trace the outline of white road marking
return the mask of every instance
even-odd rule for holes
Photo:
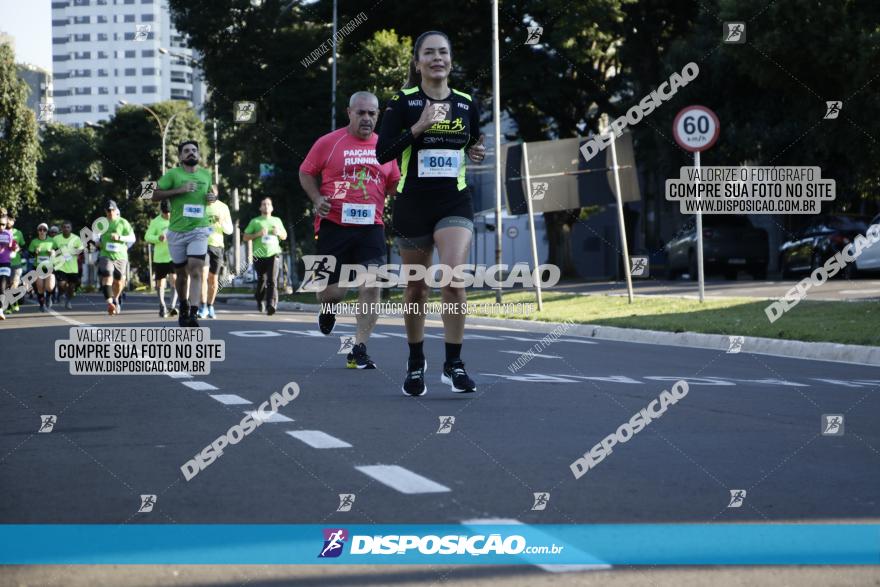
[[[249,330],[245,331],[232,331],[228,334],[241,337],[276,337],[282,335],[278,333],[273,331],[267,330]]]
[[[297,431],[287,431],[287,434],[305,443],[313,448],[319,449],[340,448],[350,448],[352,445],[344,441],[318,430],[299,430]]]
[[[404,494],[438,493],[451,491],[451,489],[397,465],[370,465],[354,467],[359,471],[367,475],[383,484]]]
[[[557,565],[547,564],[536,564],[536,566],[548,572],[558,573],[569,572],[604,570],[609,570],[613,566],[602,561],[600,561],[596,564],[561,564]],[[463,520],[461,525],[468,526],[493,525],[526,525],[518,520],[506,518],[487,518],[485,519],[477,519]],[[568,544],[561,544],[552,535],[547,535],[547,540],[542,544],[529,545],[532,546],[540,546],[554,544],[565,547],[565,553],[576,552],[582,552]],[[582,553],[585,557],[596,558],[588,553]],[[528,560],[530,555],[521,555],[524,559]],[[529,526],[534,531],[540,527],[535,526]]]
[[[266,412],[270,415],[266,418],[261,417],[261,413],[257,410],[253,411],[245,411],[244,413],[252,416],[256,420],[260,421],[264,423],[272,423],[293,422],[294,420],[277,412]]]
[[[218,388],[206,382],[200,381],[182,381],[181,383],[186,386],[192,389],[200,391],[217,390]]]
[[[559,338],[556,342],[566,342],[582,344],[587,344],[592,345],[599,344],[598,342],[589,340],[570,338]]]
[[[218,394],[216,395],[211,395],[212,398],[226,405],[236,405],[251,404],[252,402],[246,399],[234,394]]]
[[[529,357],[540,358],[556,359],[560,359],[563,357],[552,355],[547,355],[535,353],[529,353],[528,355]],[[497,352],[519,355],[526,355],[526,351],[504,350],[500,350]]]
[[[168,376],[173,379],[190,379],[193,377],[190,374],[181,372],[167,372],[169,373],[164,373]]]

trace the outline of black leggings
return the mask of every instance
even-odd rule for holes
[[[280,256],[276,256],[264,258],[256,258],[254,262],[254,267],[258,275],[258,280],[256,294],[256,300],[259,302],[266,301],[269,306],[273,307],[277,307],[278,299],[277,284],[280,265]]]

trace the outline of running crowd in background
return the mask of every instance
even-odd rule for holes
[[[313,282],[323,281],[317,297],[323,309],[318,316],[319,331],[330,336],[336,321],[331,305],[344,299],[348,291],[340,285],[340,267],[350,264],[376,266],[387,260],[384,217],[386,202],[393,200],[391,229],[404,265],[429,267],[436,253],[442,266],[457,267],[467,263],[473,236],[473,205],[465,174],[467,159],[480,164],[486,155],[477,99],[448,85],[453,53],[447,34],[430,30],[416,39],[405,86],[388,101],[379,127],[379,98],[367,91],[355,92],[348,102],[349,125],[318,138],[299,168],[299,184],[315,206],[314,234],[321,267],[306,268]],[[177,315],[181,327],[197,327],[199,319],[215,317],[214,303],[224,256],[224,236],[233,233],[229,209],[220,201],[211,171],[199,165],[201,159],[198,142],[188,139],[178,146],[179,165],[167,171],[158,181],[151,200],[161,203],[159,213],[151,222],[143,240],[152,245],[160,317]],[[97,246],[100,287],[110,315],[119,314],[129,270],[128,251],[137,239],[130,223],[121,216],[117,203],[111,200],[105,204],[106,225],[92,243],[82,243],[66,221],[60,229],[41,224],[27,248],[10,215],[4,213],[0,236],[0,290],[16,283],[22,271],[21,253],[27,251],[29,265],[44,266],[32,286],[43,312],[63,293],[68,310],[80,282],[85,246]],[[259,276],[255,296],[259,311],[272,315],[277,311],[281,242],[289,237],[280,219],[273,216],[272,198],[260,199],[260,215],[250,220],[243,232],[243,241],[252,243],[254,268]],[[403,314],[409,351],[401,391],[411,397],[425,394],[427,366],[424,347],[425,306],[431,291],[424,278],[408,280],[404,294],[406,308],[423,308]],[[439,379],[458,394],[477,391],[461,357],[465,326],[464,310],[443,312],[445,358]],[[348,368],[373,369],[377,366],[367,353],[366,345],[378,318],[374,310],[358,314],[355,344],[346,358]],[[444,308],[465,308],[466,289],[455,280],[440,289]],[[358,299],[362,307],[376,308],[380,290],[375,285],[359,287]],[[172,287],[171,310],[165,304],[165,284]],[[325,268],[328,258],[334,257],[333,269]]]

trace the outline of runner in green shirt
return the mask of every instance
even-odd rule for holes
[[[65,293],[66,301],[65,306],[68,310],[72,309],[72,301],[77,287],[81,280],[78,258],[84,247],[80,237],[72,233],[72,223],[66,219],[62,224],[62,233],[52,237],[60,253],[55,259],[54,272],[57,276],[59,289]]]
[[[145,241],[153,245],[153,268],[160,306],[159,317],[165,317],[168,312],[164,299],[166,282],[166,277],[172,289],[172,298],[170,316],[176,315],[177,292],[175,288],[175,274],[168,247],[167,234],[170,221],[170,202],[163,199],[160,203],[160,214],[152,220],[145,235]]]
[[[278,296],[276,284],[280,267],[280,259],[281,249],[279,241],[287,239],[287,233],[280,219],[272,216],[273,206],[271,198],[267,197],[261,200],[260,209],[261,215],[251,220],[245,229],[243,237],[246,242],[253,241],[253,247],[254,267],[258,275],[256,298],[260,312],[266,311],[267,315],[273,315],[276,311]]]
[[[100,248],[97,266],[101,284],[101,289],[107,304],[107,310],[110,315],[119,314],[121,310],[121,304],[119,298],[125,285],[128,273],[128,249],[135,241],[135,234],[128,221],[120,217],[120,212],[115,201],[109,199],[105,207],[108,224],[106,230],[99,235]]]
[[[214,302],[217,294],[219,274],[224,265],[224,234],[229,235],[234,231],[230,212],[228,206],[219,199],[207,205],[207,214],[212,223],[212,232],[208,240],[208,263],[209,269],[205,276],[202,286],[201,295],[201,306],[197,315],[201,318],[215,318]]]
[[[12,231],[14,238],[18,244],[18,248],[13,253],[11,259],[12,278],[11,279],[11,289],[18,289],[21,279],[23,263],[22,254],[22,250],[25,246],[25,241],[23,233],[19,229],[14,228],[15,216],[13,212],[9,212],[7,219],[7,228]],[[18,301],[17,301],[9,307],[9,312],[17,312],[20,308]]]
[[[208,248],[208,238],[212,231],[210,218],[206,212],[206,206],[216,200],[216,190],[212,185],[212,177],[209,170],[198,166],[200,160],[199,147],[194,140],[186,140],[178,146],[180,167],[172,168],[160,178],[152,197],[154,201],[170,199],[171,209],[167,239],[170,255],[177,272],[176,287],[180,301],[181,312],[178,321],[180,326],[197,327],[198,302],[201,298],[202,277]]]
[[[48,294],[55,288],[55,277],[52,271],[52,261],[54,254],[58,247],[48,236],[48,226],[45,222],[37,226],[37,237],[30,242],[28,250],[35,260],[35,269],[37,273],[37,278],[34,283],[41,312],[46,312],[47,307],[51,307],[51,298]]]

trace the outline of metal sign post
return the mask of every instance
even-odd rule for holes
[[[631,263],[628,252],[628,247],[626,235],[622,196],[621,192],[619,171],[616,148],[616,136],[610,145],[612,160],[612,166],[614,181],[614,190],[617,204],[618,218],[623,258],[626,278],[629,304],[633,304],[634,299],[631,272]]]
[[[679,146],[688,151],[694,153],[694,164],[696,175],[696,183],[699,183],[700,165],[700,152],[708,149],[717,141],[720,131],[720,124],[717,115],[710,109],[703,106],[693,105],[682,109],[677,115],[673,123],[673,135]],[[702,214],[700,204],[702,200],[698,189],[696,219],[697,259],[698,285],[700,302],[704,302],[705,294],[705,283],[703,252],[703,237]]]
[[[533,266],[533,273],[538,312],[543,310],[541,283],[541,276],[538,271],[539,264],[538,259],[533,210],[531,182],[529,167],[527,144],[524,142],[522,145],[522,154],[525,185],[524,191],[527,208],[530,236],[530,242]]]

